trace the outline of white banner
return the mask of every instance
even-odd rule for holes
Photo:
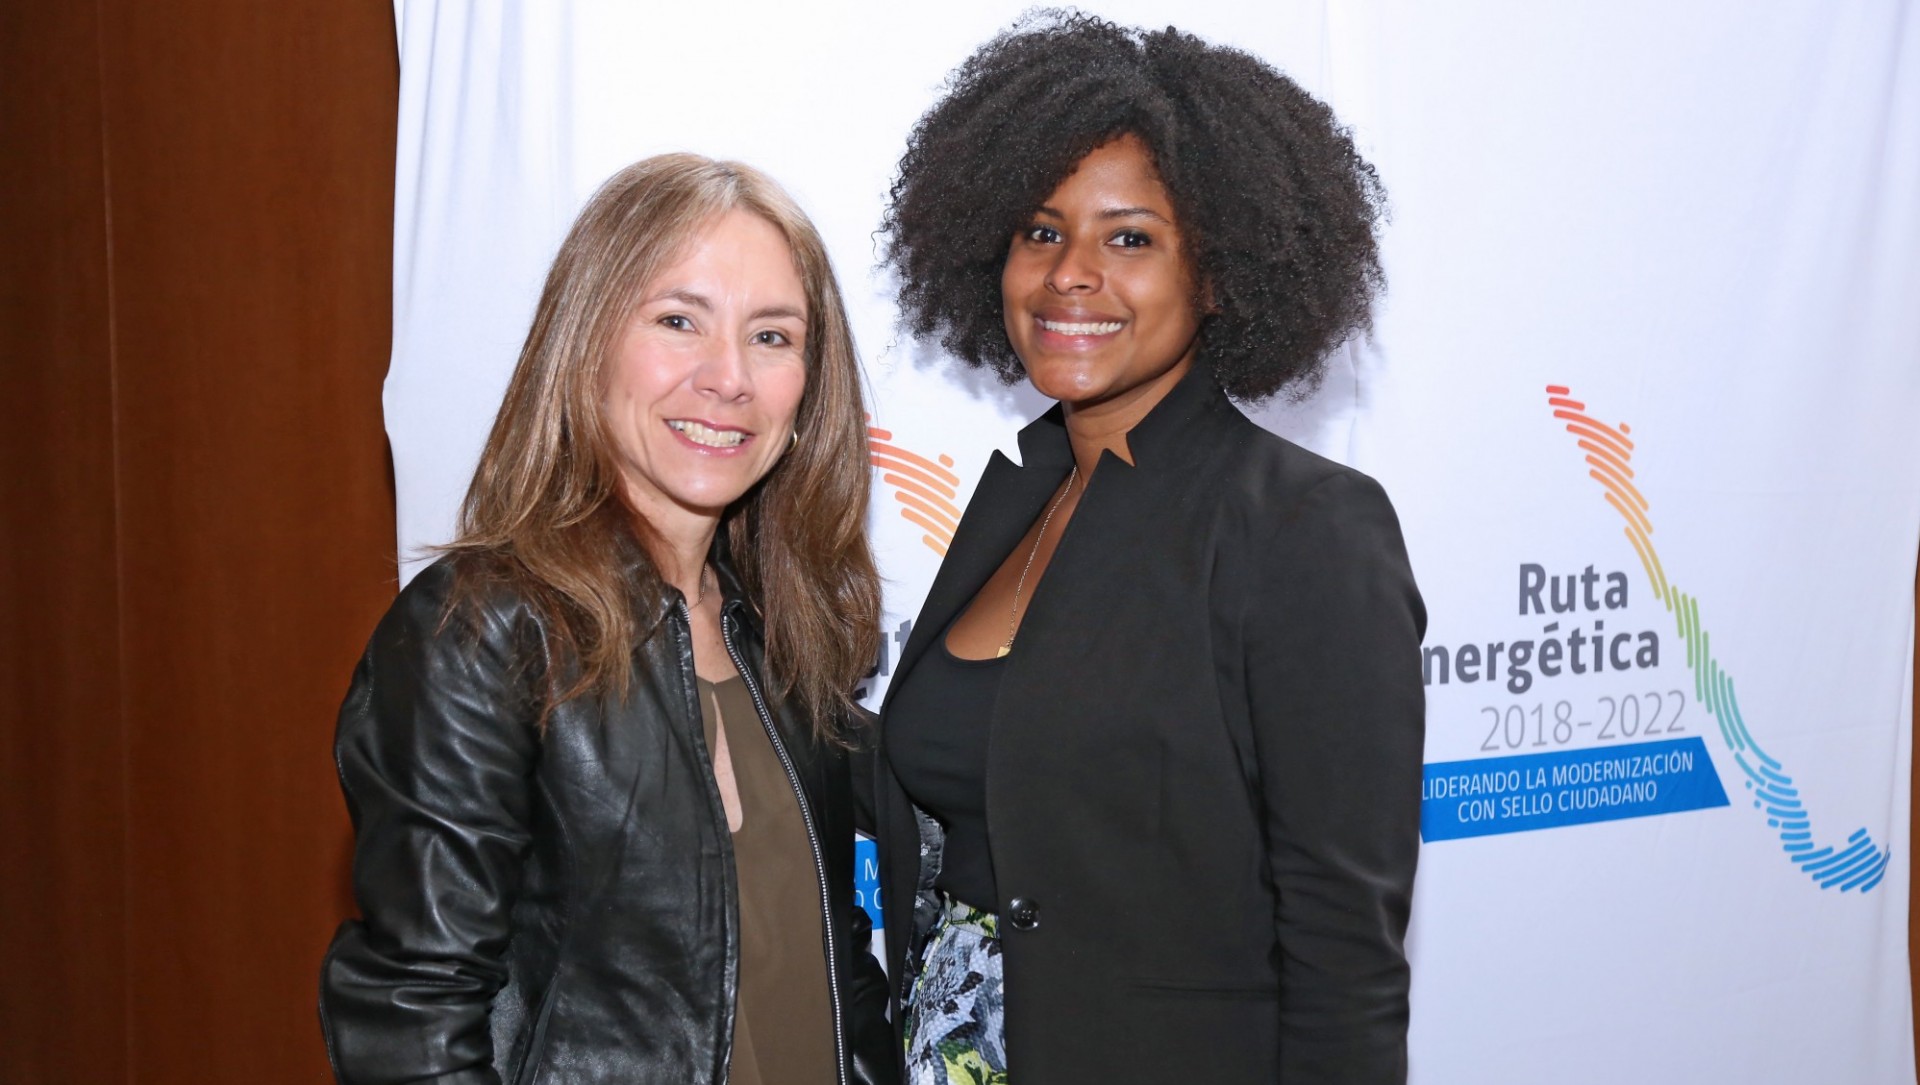
[[[1379,477],[1397,504],[1430,614],[1425,832],[1414,933],[1413,1078],[1430,1083],[1915,1082],[1907,960],[1914,566],[1920,539],[1920,24],[1907,4],[1604,3],[1393,6],[1191,0],[1097,5],[1117,22],[1178,26],[1263,56],[1334,106],[1386,183],[1394,213],[1385,235],[1389,287],[1370,340],[1344,351],[1315,399],[1256,412],[1270,428]],[[1018,5],[459,3],[399,2],[402,101],[396,230],[395,351],[386,393],[403,558],[446,538],[559,238],[592,188],[627,161],[677,149],[750,161],[785,183],[821,227],[841,277],[871,385],[876,497],[870,528],[887,582],[887,638],[867,693],[875,702],[979,470],[1043,404],[899,335],[873,237],[903,138],[954,65],[1019,14]]]

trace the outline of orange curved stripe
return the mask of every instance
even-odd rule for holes
[[[890,431],[869,425],[868,432],[870,439],[877,439],[883,441],[891,441],[893,436]]]
[[[1630,524],[1625,528],[1625,533],[1639,556],[1656,596],[1664,602],[1668,602],[1668,593],[1662,577],[1650,552],[1650,547],[1641,534]]]
[[[873,466],[889,473],[884,476],[889,479],[900,477],[910,479],[930,493],[936,493],[949,500],[957,495],[954,489],[938,480],[927,476],[924,472],[895,460],[875,458]]]
[[[1623,483],[1624,490],[1634,501],[1644,515],[1650,508],[1650,503],[1632,483]],[[1648,529],[1651,530],[1650,520]]]
[[[1618,475],[1599,457],[1590,455],[1585,459],[1597,469],[1608,476],[1612,481],[1602,480],[1613,492],[1622,493],[1632,499],[1639,509],[1645,512],[1649,507],[1649,503],[1630,482]],[[1590,472],[1595,478],[1600,477]]]
[[[901,515],[907,520],[927,530],[946,543],[951,543],[951,534],[936,524],[928,520],[913,509],[903,509]]]
[[[1651,524],[1639,510],[1622,501],[1615,491],[1610,486],[1605,495],[1607,501],[1613,505],[1629,523],[1639,525],[1643,531],[1651,533]],[[1597,473],[1589,472],[1597,478]],[[1603,486],[1606,480],[1601,479]]]
[[[911,492],[937,507],[952,510],[957,521],[958,513],[957,507],[943,499],[943,495],[931,489],[918,480],[891,473],[883,475],[883,481],[898,487],[904,492]]]
[[[1579,447],[1606,460],[1613,469],[1620,473],[1626,478],[1631,479],[1635,474],[1625,461],[1618,458],[1612,451],[1582,437],[1577,443]]]
[[[1579,422],[1567,422],[1567,431],[1578,440],[1589,440],[1618,457],[1623,464],[1634,458],[1634,454],[1625,449],[1604,430],[1597,430],[1592,426],[1585,426]]]
[[[1665,592],[1665,600],[1670,611],[1672,609],[1674,589],[1666,577],[1655,547],[1650,540],[1645,540],[1648,555],[1651,559],[1659,582]]]
[[[1638,541],[1638,545],[1643,545],[1653,568],[1654,578],[1662,585],[1666,585],[1666,579],[1658,558],[1657,551],[1648,534],[1640,530],[1637,525],[1629,524],[1626,529],[1633,534]]]
[[[909,492],[903,490],[897,492],[896,496],[904,506],[918,510],[939,522],[949,537],[957,527],[957,516]]]
[[[1672,611],[1683,596],[1668,583],[1651,538],[1653,526],[1644,513],[1650,504],[1631,481],[1636,474],[1628,464],[1634,446],[1628,425],[1608,426],[1584,413],[1585,405],[1570,398],[1570,387],[1560,385],[1546,385],[1554,417],[1567,421],[1566,430],[1576,436],[1578,446],[1588,453],[1589,475],[1603,486],[1605,498],[1624,518],[1626,535],[1641,560],[1657,597]]]
[[[959,481],[958,476],[935,462],[910,451],[888,444],[870,442],[870,449],[875,456],[890,455],[921,468],[934,476],[956,485]]]
[[[1579,436],[1588,436],[1600,441],[1611,449],[1623,459],[1631,460],[1631,444],[1612,431],[1599,428],[1597,423],[1584,418],[1569,422],[1565,428],[1569,432]]]
[[[1631,450],[1633,443],[1625,434],[1625,427],[1616,427],[1610,426],[1584,413],[1560,410],[1556,410],[1553,416],[1573,422],[1582,423],[1593,428],[1601,435],[1624,445],[1626,450]]]
[[[924,535],[922,541],[939,556],[944,557],[947,553],[948,547],[938,539],[931,535]]]

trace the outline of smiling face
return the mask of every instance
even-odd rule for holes
[[[806,382],[807,298],[787,244],[777,228],[753,213],[735,209],[720,216],[693,238],[679,259],[661,270],[645,288],[608,363],[602,414],[620,466],[625,498],[632,508],[662,530],[689,519],[714,520],[773,468],[788,447]]]
[[[1048,197],[1012,241],[1002,275],[1003,313],[1009,339],[1036,390],[1066,404],[1070,412],[1092,410],[1137,421],[1192,367],[1200,321],[1194,276],[1183,251],[1182,235],[1169,198],[1141,141],[1126,135],[1091,151]]]

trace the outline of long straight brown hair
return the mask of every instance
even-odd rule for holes
[[[643,160],[613,175],[590,200],[561,245],[545,283],[525,344],[463,504],[456,539],[444,549],[489,560],[457,563],[470,599],[481,580],[510,582],[548,624],[548,707],[588,693],[627,693],[636,645],[655,633],[667,592],[648,551],[652,530],[620,497],[619,470],[602,411],[608,360],[649,283],[720,215],[739,208],[762,217],[784,236],[807,298],[806,385],[796,418],[797,441],[766,477],[725,513],[721,543],[763,619],[770,686],[810,718],[816,737],[844,741],[838,722],[877,649],[880,598],[878,576],[865,533],[870,481],[859,368],[840,293],[823,243],[806,215],[774,181],[749,166],[674,153]]]

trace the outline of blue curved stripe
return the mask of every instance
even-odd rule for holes
[[[1836,852],[1833,846],[1813,847],[1812,820],[1782,763],[1765,752],[1752,736],[1739,709],[1734,682],[1711,655],[1709,636],[1700,623],[1698,601],[1669,583],[1669,601],[1675,613],[1679,634],[1686,644],[1687,665],[1694,675],[1696,700],[1713,714],[1731,756],[1748,779],[1756,798],[1755,805],[1765,811],[1787,857],[1822,888],[1867,893],[1881,883],[1890,861],[1890,849],[1876,844],[1864,827],[1848,835],[1846,847]],[[1749,753],[1758,764],[1748,762]]]
[[[1877,862],[1879,858],[1878,853],[1869,850],[1850,863],[1841,868],[1828,872],[1820,884],[1824,888],[1845,882],[1850,883],[1865,876]]]
[[[1810,874],[1821,875],[1838,870],[1848,869],[1853,861],[1873,853],[1871,845],[1866,842],[1858,842],[1839,853],[1817,862],[1805,864],[1804,869]]]

